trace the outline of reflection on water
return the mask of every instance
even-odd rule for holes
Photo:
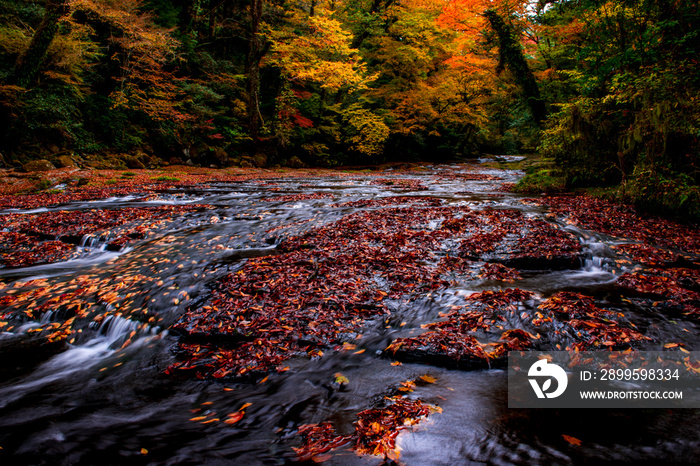
[[[201,189],[192,187],[159,200],[141,201],[136,197],[77,203],[61,209],[95,209],[162,203],[207,203],[215,209],[186,215],[130,249],[118,253],[103,251],[89,237],[80,245],[91,251],[71,262],[20,269],[0,269],[0,280],[6,283],[40,277],[56,285],[87,277],[105,284],[118,284],[128,276],[144,276],[142,282],[130,283],[129,305],[145,311],[139,320],[112,315],[83,329],[83,336],[66,351],[47,357],[22,371],[0,374],[0,456],[1,464],[283,464],[294,460],[295,430],[302,424],[331,420],[341,434],[352,432],[356,413],[373,405],[401,382],[429,373],[437,382],[419,387],[408,396],[442,407],[444,411],[400,434],[401,461],[409,465],[498,464],[696,464],[700,453],[697,410],[516,410],[507,408],[507,377],[503,370],[458,371],[418,364],[395,365],[378,356],[394,338],[420,333],[422,324],[439,320],[439,313],[471,292],[514,285],[474,280],[409,302],[388,301],[392,319],[371,324],[357,346],[363,353],[327,351],[322,358],[291,360],[289,372],[271,374],[263,383],[186,380],[163,374],[172,361],[175,338],[166,331],[189,305],[196,305],[207,294],[210,284],[240,267],[247,258],[269,254],[285,238],[334,221],[359,209],[330,206],[360,199],[396,196],[389,187],[370,184],[371,177],[351,177],[268,180],[264,183],[217,183]],[[644,332],[658,341],[685,341],[692,350],[698,330],[692,322],[677,323],[621,300],[613,282],[624,270],[614,259],[610,238],[566,226],[580,238],[586,254],[578,270],[527,271],[516,285],[545,297],[564,289],[587,293],[622,310]],[[539,217],[545,210],[520,203],[520,197],[496,191],[500,183],[516,181],[518,172],[484,170],[500,180],[474,181],[445,177],[448,167],[433,167],[420,175],[393,172],[386,176],[421,180],[430,190],[399,193],[408,196],[436,196],[450,205],[517,208]],[[327,464],[381,464],[377,457],[359,457],[349,449],[334,451]],[[231,426],[222,422],[200,423],[192,418],[223,419],[246,403],[251,403],[241,421]],[[274,197],[302,193],[330,193],[332,197],[289,202],[275,201]],[[56,309],[22,330],[67,318]],[[342,373],[350,382],[342,387],[332,383],[335,373]],[[581,439],[581,445],[568,444],[564,435]],[[0,335],[0,345],[17,335]]]

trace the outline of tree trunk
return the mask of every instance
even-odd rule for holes
[[[491,27],[497,34],[499,41],[499,48],[500,60],[499,67],[506,65],[513,74],[517,82],[522,89],[533,117],[537,125],[541,125],[546,116],[546,109],[540,95],[538,86],[533,73],[528,66],[521,47],[515,38],[513,28],[504,21],[503,18],[495,11],[491,9],[484,12],[484,16],[488,20]]]
[[[47,4],[44,18],[35,32],[27,50],[19,56],[15,65],[15,78],[16,82],[19,86],[27,88],[33,84],[37,78],[48,49],[57,32],[60,18],[68,12],[68,0],[52,0]]]
[[[250,9],[250,33],[249,48],[246,66],[248,101],[247,109],[249,124],[249,133],[255,145],[257,145],[261,121],[260,112],[260,62],[262,58],[262,46],[260,38],[260,26],[262,18],[262,14],[263,0],[251,0]]]

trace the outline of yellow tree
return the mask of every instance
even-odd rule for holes
[[[267,37],[271,45],[271,51],[263,61],[263,66],[277,68],[284,83],[277,99],[277,110],[276,135],[282,144],[288,143],[296,128],[311,128],[315,126],[317,139],[325,139],[350,145],[351,150],[367,155],[379,153],[388,134],[388,129],[381,118],[356,103],[348,105],[343,104],[344,99],[364,91],[375,77],[369,74],[357,49],[351,47],[352,36],[335,16],[337,4],[313,2],[308,10],[299,8],[286,11],[285,26],[267,27]],[[325,109],[317,114],[317,121],[301,115],[298,108],[299,101],[312,96],[306,89],[315,90]],[[305,151],[318,154],[329,151],[328,145],[320,141],[311,141],[303,145]],[[324,111],[337,117],[338,121],[331,122],[328,117],[322,118]],[[320,138],[319,131],[326,134]]]

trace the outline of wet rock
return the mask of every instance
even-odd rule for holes
[[[44,336],[35,335],[23,333],[16,335],[4,335],[0,340],[0,352],[3,356],[0,360],[0,374],[6,377],[6,378],[30,371],[34,367],[66,349],[66,343],[62,340],[53,342]]]
[[[459,232],[471,232],[470,236],[461,241],[459,257],[475,260],[500,263],[508,267],[524,270],[559,270],[579,267],[582,262],[582,247],[576,236],[548,222],[527,218],[519,211],[487,209],[483,211],[470,212],[459,219],[447,221],[442,225],[444,229]]]
[[[27,163],[23,166],[24,170],[28,172],[45,171],[55,170],[57,168],[52,163],[44,159],[40,159],[42,160],[37,160],[31,161]]]
[[[627,322],[624,314],[618,312],[597,307],[596,303],[593,297],[574,292],[559,292],[539,305],[537,316],[532,322],[549,343],[550,346],[562,347],[569,351],[588,351],[603,350],[622,351],[639,347],[646,342],[653,341],[651,337],[639,332],[634,326]]]
[[[472,370],[493,367],[493,365],[503,365],[503,358],[499,361],[491,359],[479,345],[476,339],[471,336],[459,333],[436,331],[428,332],[416,338],[400,338],[394,341],[385,352],[387,356],[404,362],[417,363],[466,370]]]
[[[386,356],[400,360],[467,370],[492,367],[499,367],[505,365],[508,351],[530,349],[533,345],[533,336],[521,329],[513,328],[503,331],[503,327],[509,319],[504,316],[514,317],[518,303],[534,297],[532,292],[515,288],[497,291],[485,291],[469,297],[468,310],[455,311],[442,315],[446,320],[423,325],[428,331],[415,337],[399,338],[393,341],[384,352]],[[499,338],[498,342],[490,341],[495,338]]]

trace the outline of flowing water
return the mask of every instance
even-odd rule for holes
[[[444,409],[398,437],[402,463],[410,465],[495,464],[601,464],[606,463],[697,464],[700,453],[700,412],[692,409],[666,410],[531,410],[507,408],[507,374],[502,369],[463,371],[410,363],[397,366],[378,354],[395,338],[420,331],[420,325],[438,320],[437,312],[458,295],[500,286],[476,281],[464,289],[449,288],[394,307],[392,325],[368,325],[360,345],[365,353],[331,352],[318,360],[290,360],[290,371],[271,374],[264,383],[194,380],[165,375],[164,370],[173,362],[176,337],[167,330],[188,307],[204,299],[214,282],[241,267],[247,258],[271,253],[281,239],[334,221],[359,209],[330,207],[334,203],[396,195],[389,187],[370,184],[371,176],[311,177],[193,186],[145,203],[135,198],[116,198],[61,206],[62,211],[164,204],[209,204],[213,209],[189,214],[148,236],[147,240],[119,252],[107,252],[97,237],[83,237],[84,254],[68,262],[26,268],[0,269],[0,281],[10,285],[38,278],[57,285],[79,278],[112,284],[136,274],[150,279],[132,286],[134,306],[142,306],[150,316],[159,316],[157,326],[112,315],[86,328],[68,349],[0,377],[0,464],[283,464],[295,461],[296,428],[302,424],[331,420],[342,434],[351,431],[356,413],[370,407],[400,382],[429,373],[437,382],[418,387],[411,396]],[[700,349],[693,321],[680,326],[663,317],[621,302],[614,281],[622,271],[610,246],[618,240],[562,224],[580,238],[587,256],[578,270],[528,272],[514,285],[545,297],[562,290],[575,290],[624,307],[636,324],[657,341],[684,341],[688,349]],[[436,166],[418,174],[388,171],[381,176],[422,181],[431,189],[399,195],[439,197],[449,205],[516,208],[534,216],[543,216],[545,209],[522,203],[520,196],[496,191],[502,182],[515,182],[521,173],[511,170],[488,169],[480,172],[499,176],[499,181],[467,181],[439,176],[449,167]],[[332,454],[327,464],[380,464],[382,460],[340,449]],[[64,319],[59,310],[45,313],[41,322],[28,322],[18,331],[0,334],[0,344],[39,325]],[[250,402],[243,419],[236,424],[192,422],[191,417],[203,415],[221,419]],[[332,197],[294,202],[264,200],[276,195],[328,192]],[[334,373],[342,373],[350,381],[344,388],[332,383]],[[581,446],[567,443],[564,434],[581,440]],[[134,343],[121,348],[128,337]]]

